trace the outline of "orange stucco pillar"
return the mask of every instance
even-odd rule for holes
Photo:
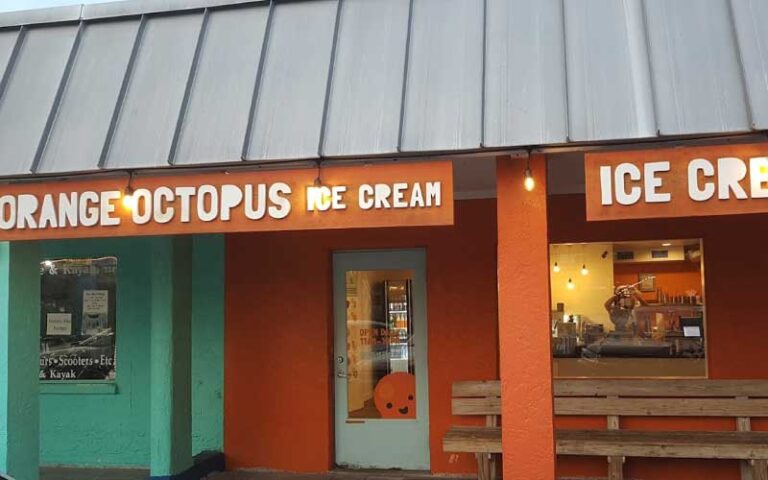
[[[529,162],[536,182],[535,190],[529,192],[524,189],[523,184],[526,159],[505,156],[497,158],[497,190],[499,330],[500,374],[502,389],[502,429],[504,478],[511,480],[553,480],[555,476],[555,457],[553,423],[552,374],[548,264],[546,169],[545,157],[533,154]]]

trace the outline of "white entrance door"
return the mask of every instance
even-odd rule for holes
[[[424,250],[394,250],[390,251],[365,251],[334,254],[335,382],[335,452],[337,466],[355,468],[396,468],[412,470],[430,470],[429,457],[427,357],[427,334],[425,256]]]

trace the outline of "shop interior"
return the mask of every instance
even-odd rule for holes
[[[387,385],[378,386],[382,379],[395,373],[405,374],[405,378],[410,378],[415,374],[411,288],[412,271],[381,270],[377,271],[351,271],[346,273],[346,306],[348,377],[348,419],[372,419],[386,417],[387,413],[386,403],[377,402],[376,392]],[[406,417],[415,419],[415,408],[412,408]],[[415,399],[411,397],[410,401],[415,407]]]
[[[603,243],[555,244],[550,246],[551,322],[555,377],[707,377],[706,351],[704,279],[702,255],[703,245],[700,239],[673,240],[663,239],[655,241]]]

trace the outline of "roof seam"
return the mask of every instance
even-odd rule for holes
[[[646,50],[646,59],[647,63],[649,88],[651,95],[651,106],[654,124],[653,127],[657,136],[661,135],[658,115],[658,101],[656,87],[654,81],[654,76],[653,67],[651,59],[651,47],[648,28],[647,11],[644,0],[640,6],[642,18],[643,33]]]
[[[566,22],[565,0],[561,0],[560,5],[560,10],[562,37],[563,59],[563,72],[564,104],[564,108],[565,120],[564,124],[565,128],[565,138],[567,142],[571,142],[571,119],[569,101],[568,64],[568,46]]]
[[[754,130],[756,127],[756,123],[754,119],[754,113],[752,109],[752,104],[749,93],[749,89],[746,77],[747,76],[742,53],[742,48],[740,43],[732,0],[726,0],[729,15],[731,28],[730,28],[735,48],[736,48],[736,57],[739,67],[739,75],[743,91],[743,98],[745,105],[745,112],[747,116],[747,121],[750,128]]]
[[[247,124],[243,143],[241,160],[245,161],[248,160],[253,127],[254,127],[257,109],[259,100],[261,83],[266,59],[273,20],[275,7],[275,1],[271,0],[269,4],[269,10],[265,27],[258,66],[253,91]]]
[[[486,105],[486,84],[487,36],[487,0],[483,0],[483,9],[482,20],[483,24],[482,33],[483,40],[482,38],[481,79],[481,99],[480,128],[480,147],[483,148],[485,144],[485,127]]]
[[[2,107],[2,103],[4,99],[7,87],[16,65],[20,51],[26,36],[26,28],[22,25],[18,31],[17,36],[14,42],[14,46],[6,65],[2,78],[0,81],[0,107]]]
[[[402,152],[403,136],[404,131],[405,111],[407,91],[408,76],[410,59],[410,52],[412,36],[413,17],[414,7],[414,0],[409,0],[409,4],[408,23],[406,36],[404,62],[402,87],[401,92],[401,100],[397,144],[396,148],[397,152]]]
[[[203,45],[207,34],[210,16],[210,10],[206,8],[203,12],[201,23],[196,46],[191,63],[186,85],[179,111],[177,121],[168,155],[167,161],[169,165],[174,165],[178,151],[178,147],[192,91],[196,77]]]
[[[86,23],[80,20],[73,42],[72,47],[70,51],[47,119],[30,168],[30,173],[36,173],[39,169],[42,158],[48,143],[53,126],[58,113],[65,90],[70,78],[74,63],[78,53]]]
[[[322,159],[323,155],[327,122],[334,71],[336,60],[337,48],[341,17],[342,5],[343,0],[337,0],[337,9],[332,43],[326,84],[324,102],[319,135],[318,152],[318,157]]]
[[[121,112],[128,88],[135,66],[136,61],[144,35],[146,29],[147,17],[142,15],[138,26],[136,35],[129,59],[126,68],[110,122],[98,164],[98,168],[102,169],[106,167],[108,157]]]

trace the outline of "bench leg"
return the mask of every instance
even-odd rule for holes
[[[497,480],[497,461],[499,460],[498,455],[494,454],[489,454],[489,480]]]
[[[752,475],[752,464],[750,460],[742,460],[738,463],[740,463],[740,480],[753,480]]]
[[[608,471],[608,480],[624,480],[623,471],[624,457],[618,456],[608,457],[608,462],[609,466]]]
[[[763,459],[759,460],[750,460],[751,471],[752,480],[768,480],[768,460]]]
[[[477,460],[478,474],[478,480],[492,480],[490,476],[490,465],[489,454],[485,453],[476,453],[475,455]]]

